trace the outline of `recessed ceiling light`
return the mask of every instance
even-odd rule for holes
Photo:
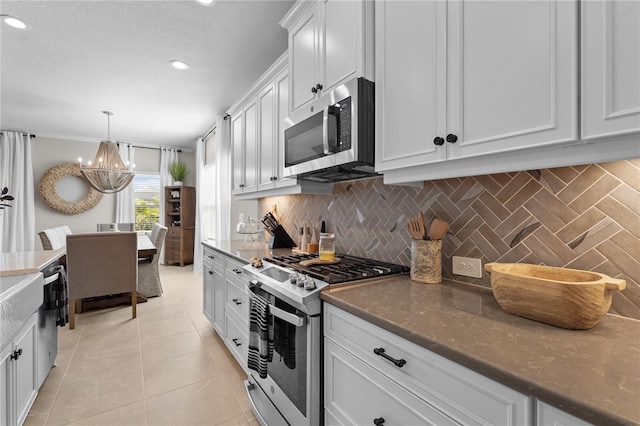
[[[176,69],[181,70],[185,70],[189,69],[189,65],[185,62],[178,60],[173,60],[169,63]]]
[[[19,29],[23,29],[30,30],[31,26],[20,19],[9,15],[0,15],[0,16],[5,23],[10,26]]]
[[[214,0],[194,0],[201,4],[206,5],[210,5],[214,3],[216,1]]]

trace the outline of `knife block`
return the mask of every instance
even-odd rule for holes
[[[276,248],[291,248],[296,246],[296,244],[291,238],[282,225],[278,225],[273,231],[273,235],[270,237],[269,244],[269,248],[273,249]]]

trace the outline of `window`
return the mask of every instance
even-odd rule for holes
[[[202,180],[203,186],[201,192],[200,190],[202,215],[201,226],[201,236],[203,239],[208,238],[215,238],[216,222],[216,215],[215,172],[216,170],[215,163],[205,166]]]
[[[137,173],[132,184],[134,185],[135,215],[135,227],[136,231],[144,231],[151,230],[154,223],[160,222],[160,177],[156,174],[145,174]]]

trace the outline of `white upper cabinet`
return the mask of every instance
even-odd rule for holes
[[[231,116],[232,123],[231,126],[232,154],[233,180],[232,193],[236,194],[248,192],[255,192],[257,188],[257,160],[258,138],[257,129],[258,125],[257,118],[257,99],[254,97]]]
[[[249,104],[245,106],[243,113],[244,119],[244,129],[245,135],[244,139],[245,147],[244,146],[245,153],[244,157],[245,161],[245,178],[243,191],[255,191],[257,188],[258,135],[257,130],[258,125],[257,100],[252,100]]]
[[[241,192],[245,185],[244,180],[245,169],[244,162],[243,122],[243,116],[241,112],[238,115],[230,117],[231,121],[231,133],[232,155],[231,168],[232,166],[232,176],[233,180],[232,185],[232,190],[234,193]]]
[[[433,144],[434,138],[445,129],[445,85],[436,84],[437,78],[444,80],[446,69],[444,42],[446,25],[445,20],[446,5],[442,2],[432,1],[417,2],[411,1],[377,1],[376,9],[376,170],[381,171],[403,167],[414,166],[445,159],[445,150]]]
[[[283,152],[284,130],[283,121],[289,114],[289,76],[287,64],[287,53],[280,57],[228,111],[231,118],[231,133],[233,178],[232,193],[239,199],[251,199],[277,195],[308,193],[331,194],[332,186],[328,184],[286,178],[282,176],[284,168],[284,157]]]
[[[578,94],[577,2],[567,0],[547,1],[451,1],[447,3],[448,32],[447,37],[447,81],[446,128],[439,136],[446,140],[447,158],[473,156],[542,146],[577,140]]]
[[[622,135],[640,131],[640,4],[637,0],[625,1],[591,1],[582,2],[582,43],[581,47],[582,71],[582,139],[589,139],[605,136]]]
[[[376,6],[376,171],[382,171],[417,166],[451,159],[484,155],[573,141],[577,140],[577,7],[574,1],[448,1],[419,2],[407,1],[377,1]]]
[[[277,139],[275,125],[277,122],[275,106],[275,84],[272,82],[265,87],[258,95],[259,117],[259,131],[258,131],[260,138],[259,151],[260,164],[258,189],[269,188],[273,186],[273,182],[276,177],[275,173],[276,165],[274,152],[276,149]]]
[[[283,19],[281,25],[289,32],[290,109],[292,112],[302,107],[319,96],[351,78],[362,76],[368,79],[373,80],[373,3],[365,1],[320,0],[312,2],[302,1],[297,2]]]

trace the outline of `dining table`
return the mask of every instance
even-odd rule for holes
[[[149,237],[149,235],[145,233],[138,233],[137,240],[138,258],[143,258],[152,257],[157,253],[157,249],[154,244]]]

